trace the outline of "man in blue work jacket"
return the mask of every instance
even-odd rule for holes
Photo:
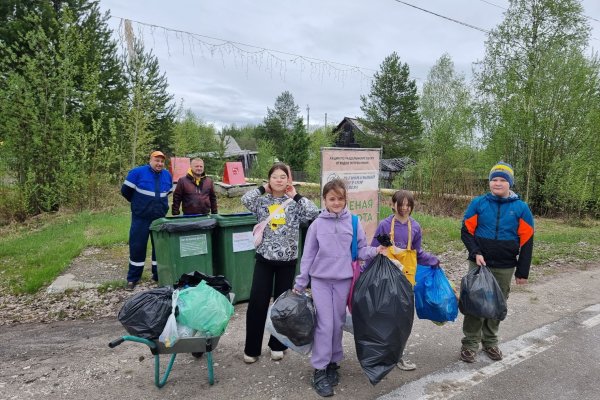
[[[172,176],[165,168],[165,155],[158,150],[151,153],[149,163],[130,170],[121,189],[121,193],[131,204],[132,220],[129,235],[129,268],[127,276],[127,290],[133,290],[141,278],[145,262],[148,238],[152,221],[165,216],[169,208],[168,203],[168,196],[172,189]],[[152,247],[152,280],[158,281],[157,266],[154,245],[151,237]]]

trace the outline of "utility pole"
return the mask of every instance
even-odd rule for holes
[[[309,132],[309,128],[310,114],[310,108],[308,104],[307,104],[306,108],[307,112],[307,133]]]
[[[327,128],[327,113],[325,113],[325,128]]]

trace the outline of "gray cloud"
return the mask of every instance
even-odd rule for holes
[[[260,123],[277,96],[285,90],[290,90],[306,118],[306,106],[310,105],[310,124],[323,124],[327,112],[328,124],[337,124],[343,117],[360,115],[360,94],[368,94],[370,87],[369,79],[387,55],[394,51],[409,65],[412,77],[421,85],[434,63],[445,52],[450,54],[458,71],[471,78],[472,63],[483,58],[486,34],[389,0],[357,1],[329,0],[325,1],[307,0],[294,2],[277,0],[196,1],[184,0],[166,2],[161,0],[101,0],[100,7],[115,16],[189,32],[340,63],[364,67],[367,78],[356,73],[345,73],[320,65],[312,65],[285,54],[275,53],[281,62],[264,53],[251,55],[224,45],[213,50],[188,36],[134,24],[136,35],[142,38],[147,48],[153,50],[168,78],[170,91],[201,118],[219,127],[228,124]],[[471,0],[408,0],[415,5],[488,30],[497,25],[503,18],[503,10],[481,1]],[[584,0],[585,14],[600,19],[600,1]],[[594,37],[599,38],[600,23],[590,19]],[[117,30],[120,19],[111,18],[111,27]],[[506,7],[508,0],[492,0],[496,4]],[[243,50],[257,52],[256,48],[237,46]],[[203,42],[216,44],[220,41],[202,38]],[[597,48],[600,42],[594,39],[591,44]]]

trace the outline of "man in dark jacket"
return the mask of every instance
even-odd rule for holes
[[[141,278],[145,262],[148,238],[150,234],[150,226],[153,220],[164,217],[168,210],[168,196],[172,188],[172,178],[170,173],[164,169],[165,155],[158,150],[151,153],[149,163],[130,170],[121,189],[121,193],[131,204],[132,220],[129,235],[129,268],[127,278],[127,289],[132,290]],[[158,281],[156,259],[154,245],[152,241],[152,279]]]
[[[186,175],[178,180],[173,196],[172,215],[180,215],[180,205],[184,215],[203,214],[209,214],[207,213],[217,214],[218,210],[217,205],[217,201],[212,180],[205,175],[204,168],[204,161],[199,158],[192,158],[190,165],[190,169]]]

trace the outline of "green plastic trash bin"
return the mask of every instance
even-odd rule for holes
[[[234,214],[214,214],[210,217],[217,221],[217,227],[214,232],[213,260],[215,275],[224,275],[231,284],[235,302],[245,301],[249,299],[252,282],[255,260],[255,250],[253,242],[252,230],[257,221],[256,217],[251,213],[236,213]]]
[[[152,222],[150,228],[155,247],[158,275],[158,282],[160,286],[171,286],[177,283],[183,274],[195,271],[202,272],[209,275],[213,275],[212,254],[212,232],[217,222],[208,216],[184,217],[167,217],[158,219]]]

